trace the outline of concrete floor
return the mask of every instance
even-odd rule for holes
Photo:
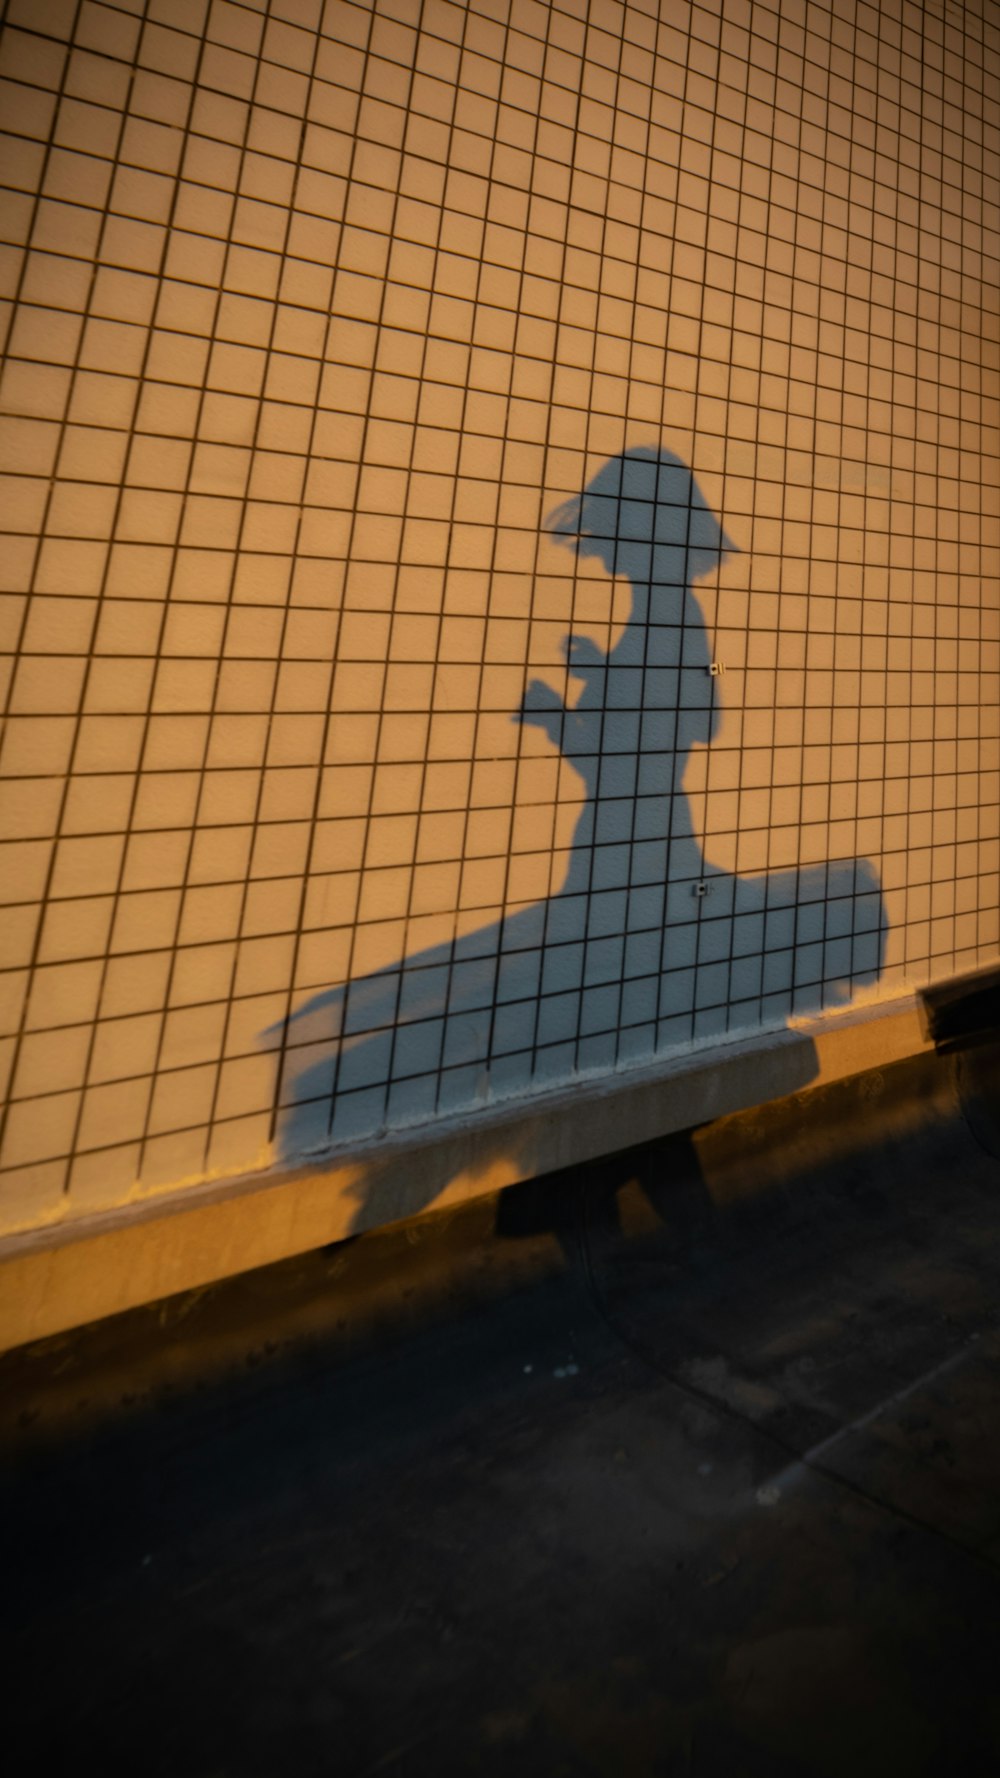
[[[1000,1744],[1000,1162],[980,1079],[977,1140],[959,1109],[953,1063],[931,1058],[586,1169],[176,1300],[0,1359],[1,1521],[13,1540],[5,1565],[7,1720],[27,1733],[33,1768],[76,1760],[186,1778],[291,1774],[760,1774],[930,1774],[997,1770]]]

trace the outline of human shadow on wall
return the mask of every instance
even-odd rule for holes
[[[743,877],[711,864],[695,833],[682,779],[692,746],[710,744],[719,726],[718,684],[694,587],[732,549],[686,465],[665,450],[638,447],[608,461],[579,496],[559,507],[545,522],[556,538],[630,584],[631,606],[621,633],[607,655],[588,637],[569,635],[563,643],[571,675],[583,688],[572,705],[539,680],[530,682],[515,721],[540,727],[582,778],[586,793],[574,834],[565,881],[558,892],[460,937],[314,995],[265,1040],[285,1043],[275,1123],[279,1156],[288,1163],[323,1149],[644,1060],[694,1040],[747,1031],[846,1002],[856,987],[878,978],[886,923],[877,875],[867,860],[837,861]],[[387,1217],[415,1213],[438,1194],[415,1185],[403,1212],[385,1170],[375,1165],[358,1188],[357,1228]],[[496,1153],[508,1153],[508,1138],[496,1128]]]

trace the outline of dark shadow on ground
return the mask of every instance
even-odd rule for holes
[[[926,1033],[939,1055],[954,1055],[956,1088],[963,1113],[980,1146],[991,1156],[1000,1156],[1000,968],[995,966],[925,989],[921,995]]]
[[[520,1239],[498,1239],[484,1200],[162,1305],[0,1360],[0,1513],[12,1534],[0,1602],[10,1744],[30,1746],[34,1770],[72,1770],[84,1745],[103,1772],[142,1767],[163,1778],[349,1777],[522,1778],[724,1778],[932,1778],[995,1770],[1000,1728],[996,1673],[1000,1649],[1000,1174],[956,1113],[950,1059],[929,1053],[739,1119],[507,1195]]]

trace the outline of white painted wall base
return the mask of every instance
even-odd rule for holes
[[[572,1086],[392,1136],[348,1152],[332,1152],[301,1168],[216,1181],[0,1240],[0,1351],[324,1245],[356,1233],[436,1209],[742,1110],[905,1059],[932,1047],[918,1001],[909,996],[892,1002],[858,1007],[780,1030]]]

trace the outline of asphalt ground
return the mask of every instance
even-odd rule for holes
[[[27,1348],[0,1358],[5,1713],[12,1771],[99,1768],[195,1778],[284,1774],[733,1774],[736,1778],[989,1772],[1000,1766],[1000,1173],[994,1064],[930,1057],[327,1250]]]

